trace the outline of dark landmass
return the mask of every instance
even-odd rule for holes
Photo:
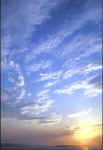
[[[26,145],[12,144],[1,144],[1,150],[33,150],[33,147],[31,146]]]
[[[78,146],[68,145],[56,145],[56,147],[76,147]]]
[[[43,145],[37,146],[39,145],[35,146],[24,145],[14,144],[1,144],[1,150],[84,150],[79,146],[67,145],[63,145],[49,146]],[[89,147],[88,150],[103,150],[103,149],[102,145],[101,147]]]

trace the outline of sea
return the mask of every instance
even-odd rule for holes
[[[103,147],[102,146],[98,147],[91,147],[83,146],[85,147],[77,146],[65,146],[67,147],[63,146],[35,146],[37,147],[22,145],[8,144],[1,144],[1,150],[103,150]]]

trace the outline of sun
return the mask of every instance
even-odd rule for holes
[[[82,140],[83,141],[93,137],[94,136],[91,129],[87,128],[88,129],[85,129],[82,128],[78,130],[75,134],[75,136],[79,139],[77,140]]]
[[[74,137],[76,140],[76,141],[80,142],[80,143],[85,145],[86,143],[87,145],[90,140],[91,142],[91,138],[92,139],[98,135],[99,133],[99,131],[98,130],[94,130],[92,127],[88,126],[89,127],[84,126],[80,127],[76,132],[75,130]]]
[[[83,128],[80,132],[81,136],[87,136],[88,132],[88,130],[84,129]]]

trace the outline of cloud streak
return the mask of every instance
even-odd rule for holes
[[[87,109],[89,110],[84,110],[80,112],[74,113],[67,116],[70,118],[75,118],[82,117],[91,113],[93,109],[91,108]]]
[[[84,96],[93,97],[97,96],[98,94],[102,93],[102,89],[96,86],[95,85],[95,84],[91,82],[95,77],[92,77],[92,78],[85,80],[87,81],[83,81],[77,82],[75,83],[70,86],[63,89],[57,89],[55,92],[55,93],[60,94],[71,94],[75,92],[77,90],[81,90],[81,88],[84,92],[83,91]],[[95,79],[94,82],[96,82]]]

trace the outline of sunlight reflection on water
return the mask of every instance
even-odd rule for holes
[[[82,147],[82,150],[89,150],[89,148],[87,147]]]

